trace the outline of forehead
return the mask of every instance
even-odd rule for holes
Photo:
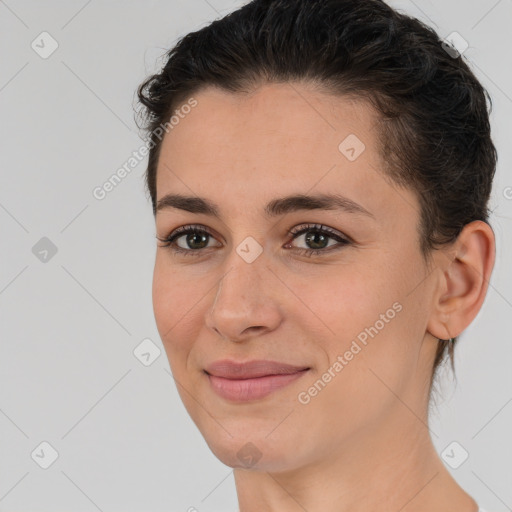
[[[253,160],[290,159],[300,160],[304,156],[321,161],[321,153],[336,158],[340,157],[338,145],[345,137],[352,134],[362,140],[370,151],[366,156],[373,156],[377,135],[376,128],[377,116],[367,103],[344,97],[336,97],[314,91],[310,85],[292,83],[262,85],[250,93],[232,93],[212,87],[203,90],[194,96],[198,104],[187,113],[164,139],[164,147],[178,156],[182,156],[190,161],[199,161],[214,154],[219,159],[225,157],[231,160]]]
[[[378,148],[377,115],[366,102],[320,93],[300,83],[265,84],[249,94],[232,93],[210,87],[194,95],[197,104],[164,136],[157,171],[157,199],[170,192],[210,197],[217,203],[225,203],[228,208],[230,198],[248,205],[266,203],[268,199],[293,193],[306,193],[312,189],[318,193],[340,192],[374,211],[390,207],[390,187],[381,175],[382,164]]]

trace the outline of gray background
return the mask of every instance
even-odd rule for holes
[[[0,78],[1,152],[0,220],[2,241],[0,276],[0,511],[184,511],[193,506],[200,512],[238,510],[232,471],[213,456],[180,401],[154,322],[151,300],[151,284],[155,245],[153,216],[143,188],[144,159],[103,201],[93,198],[92,189],[102,185],[142,144],[134,121],[133,106],[137,85],[163,62],[158,58],[184,33],[195,30],[242,4],[226,0],[109,1],[5,1],[0,1],[1,74]],[[461,338],[456,357],[457,386],[447,372],[439,387],[442,396],[432,414],[433,440],[440,453],[455,440],[470,454],[458,469],[449,468],[458,482],[488,511],[512,510],[511,466],[512,384],[509,319],[512,315],[511,230],[512,188],[512,73],[511,42],[512,1],[406,0],[390,4],[432,25],[442,38],[457,30],[470,44],[464,54],[493,98],[493,135],[500,156],[491,205],[494,213],[491,222],[497,235],[497,261],[484,307]],[[134,356],[133,350],[148,337],[163,352],[147,367]],[[60,45],[49,58],[42,58],[30,45],[46,30]],[[32,249],[46,236],[58,250],[42,262]],[[58,459],[46,470],[39,466],[51,455],[40,443],[47,441],[58,453]],[[38,45],[50,48],[48,39]]]

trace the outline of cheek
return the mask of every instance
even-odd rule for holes
[[[186,332],[198,325],[197,321],[191,322],[194,315],[194,305],[199,303],[206,290],[200,290],[196,287],[190,286],[190,280],[186,279],[184,272],[179,272],[175,266],[171,266],[166,260],[164,256],[157,255],[153,276],[152,291],[152,298],[154,315],[158,331],[167,353],[186,349],[186,341],[192,339],[191,335],[187,336]],[[178,344],[177,340],[184,340]]]
[[[172,290],[176,290],[176,284],[172,272],[167,271],[161,262],[161,258],[157,255],[153,276],[152,289],[152,298],[154,315],[162,342],[166,339],[165,332],[170,329],[174,322],[173,321],[176,314],[176,308],[179,304],[176,295]]]
[[[412,287],[408,286],[407,268],[393,276],[391,265],[371,275],[354,272],[331,280],[331,291],[322,300],[324,319],[335,333],[325,339],[325,348],[328,353],[332,377],[326,374],[330,368],[321,368],[309,384],[313,384],[324,376],[330,382],[324,387],[320,385],[322,398],[314,398],[322,410],[342,410],[363,422],[369,420],[395,401],[393,392],[403,392],[414,377],[421,341],[423,337],[421,315],[422,306],[417,304],[418,296],[409,293]],[[411,283],[416,278],[411,276]]]
[[[336,311],[332,306],[329,314],[335,334],[323,339],[323,347],[328,357],[328,363],[319,365],[316,371],[301,389],[301,404],[297,405],[309,419],[311,430],[323,431],[327,439],[349,436],[366,425],[375,424],[383,414],[397,403],[395,393],[401,394],[411,378],[414,368],[413,352],[408,345],[403,333],[407,331],[406,310],[402,303],[393,302],[394,294],[380,299],[361,292],[357,306],[346,298],[338,298],[336,302],[341,311]],[[387,321],[380,319],[381,312]],[[308,400],[309,404],[301,405]]]
[[[386,374],[400,373],[414,355],[414,340],[410,338],[411,332],[409,324],[415,319],[410,317],[413,312],[405,293],[406,283],[390,273],[390,265],[386,267],[338,269],[330,269],[322,275],[307,276],[308,286],[296,287],[297,293],[309,307],[301,312],[317,319],[315,324],[323,335],[317,339],[328,356],[328,364],[332,364],[340,356],[345,359],[344,373],[369,374],[369,368],[384,369]],[[322,374],[328,368],[317,368]],[[348,367],[352,368],[351,372],[345,372]],[[362,381],[358,378],[359,386]]]
[[[317,317],[318,325],[322,328],[330,348],[331,355],[338,354],[340,350],[348,349],[352,340],[379,319],[379,315],[391,307],[397,296],[387,283],[380,282],[374,274],[367,269],[363,271],[347,267],[341,268],[324,269],[322,274],[308,275],[304,282],[308,284],[298,289],[298,294],[309,308],[304,309],[303,313],[309,309]]]

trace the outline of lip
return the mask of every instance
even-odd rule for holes
[[[304,366],[296,366],[274,361],[262,360],[256,360],[240,363],[230,360],[220,360],[208,366],[205,372],[214,391],[223,398],[237,402],[243,402],[263,398],[276,391],[290,384],[305,374],[311,368]]]
[[[296,373],[310,367],[304,366],[296,366],[280,362],[268,360],[254,360],[240,363],[227,359],[214,362],[206,368],[206,372],[211,375],[228,379],[248,379],[261,377],[271,375],[287,375]]]

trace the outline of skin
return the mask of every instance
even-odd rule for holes
[[[262,85],[250,94],[233,94],[209,87],[194,95],[198,103],[164,138],[157,171],[157,201],[170,192],[207,198],[218,205],[222,219],[172,208],[161,209],[156,216],[156,235],[163,239],[180,226],[200,223],[213,233],[203,246],[182,236],[176,243],[200,256],[176,254],[158,242],[154,272],[153,303],[156,322],[183,404],[214,454],[227,466],[233,467],[240,511],[374,512],[384,510],[406,512],[477,512],[476,502],[454,481],[436,452],[427,425],[428,392],[437,339],[457,336],[472,322],[483,302],[495,259],[493,230],[480,220],[467,225],[455,243],[433,253],[430,266],[423,260],[418,243],[419,203],[413,191],[397,187],[384,178],[377,143],[377,116],[366,103],[320,93],[304,83]],[[238,360],[267,359],[311,367],[308,374],[261,400],[234,404],[216,395],[202,369],[214,361],[226,358]],[[343,194],[371,212],[374,217],[337,210],[302,210],[267,219],[262,208],[272,199],[295,193],[333,193]],[[298,394],[308,390],[366,328],[371,326],[397,302],[403,307],[308,404],[299,403]],[[305,233],[294,238],[286,231],[305,223],[321,224],[351,238],[354,243],[311,257],[299,254],[300,249],[319,248],[307,242]],[[355,134],[367,146],[355,161],[349,161],[337,146],[350,134]],[[250,264],[235,250],[250,235],[264,251]],[[250,441],[261,456],[250,465],[236,455]],[[336,240],[330,239],[324,245],[337,246]]]

